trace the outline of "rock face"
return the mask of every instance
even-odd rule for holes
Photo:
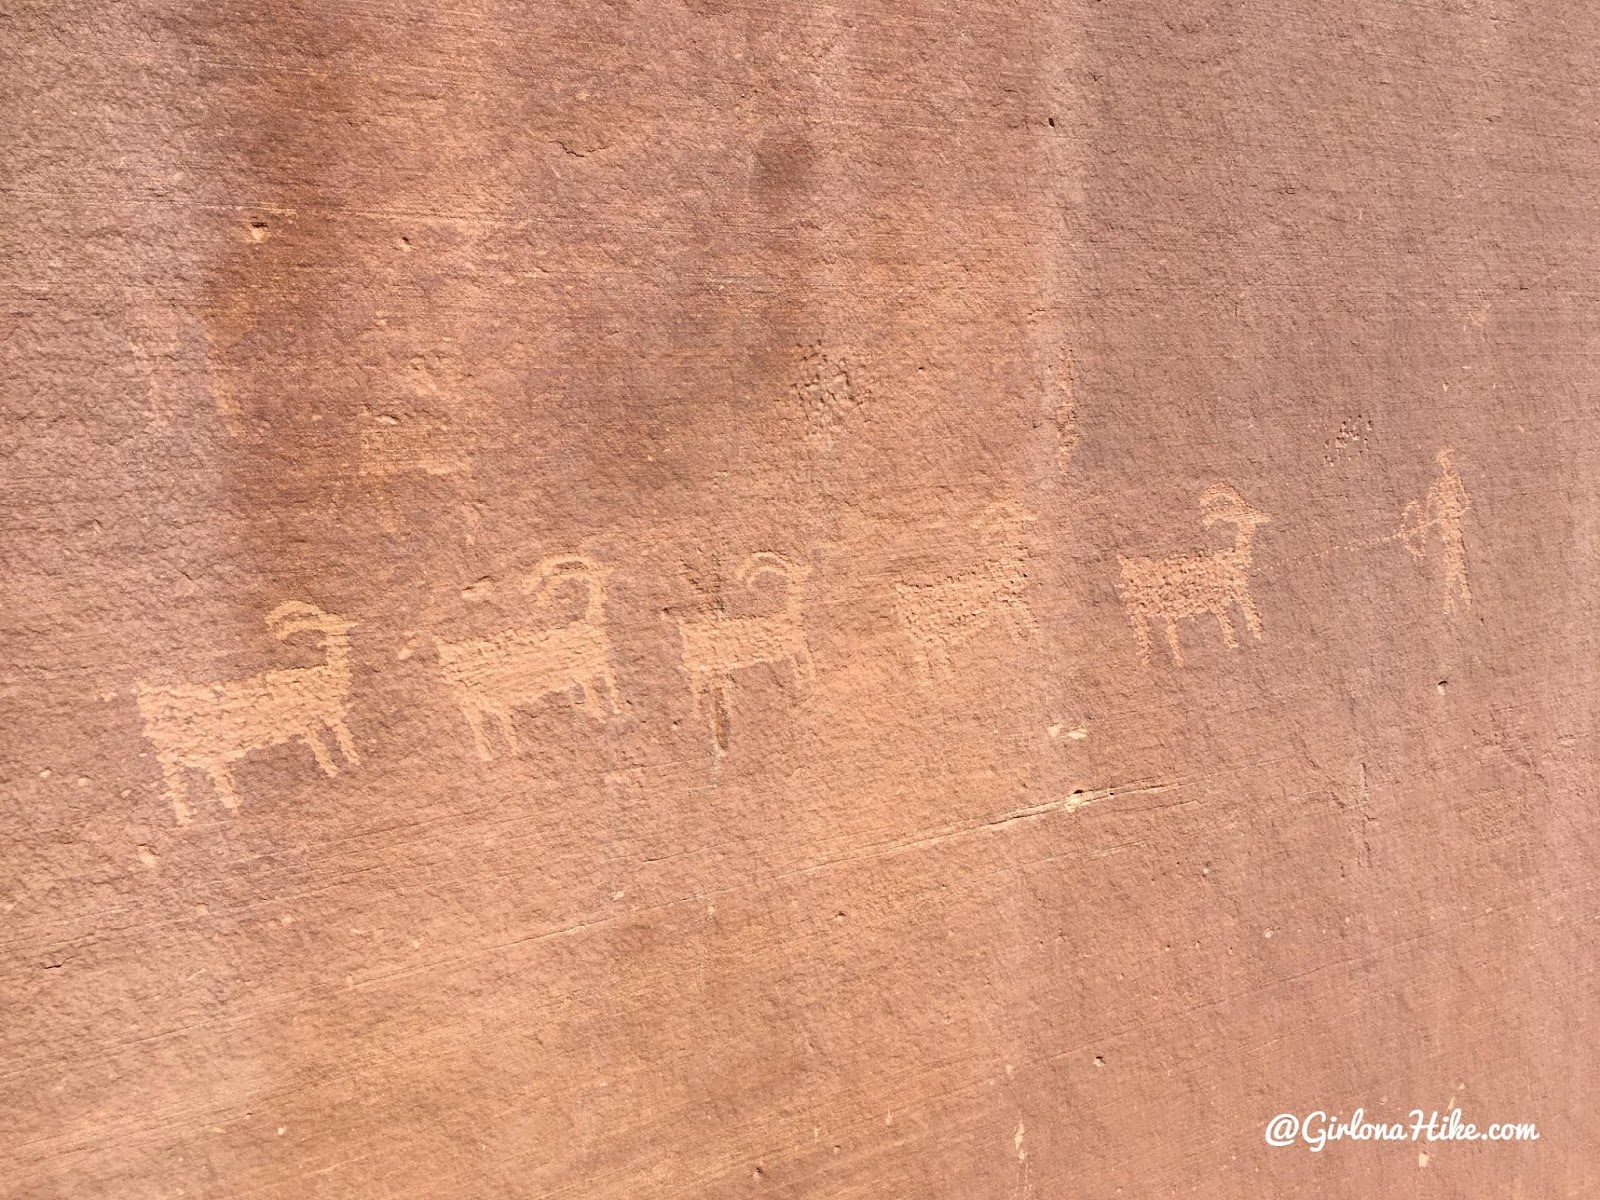
[[[21,0],[1,14],[5,521],[0,1193],[27,1200],[715,1197],[1587,1196],[1600,1187],[1594,781],[1599,447],[1594,416],[1598,8],[1537,2],[754,3],[690,0],[122,4]],[[1269,1146],[1273,1116],[1358,1110],[1405,1140]],[[1412,1141],[1411,1111],[1537,1125],[1537,1142]]]

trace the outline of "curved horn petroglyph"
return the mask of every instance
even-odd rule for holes
[[[1024,595],[1027,583],[1027,559],[1026,526],[1036,518],[1014,502],[991,503],[975,523],[990,554],[977,569],[926,584],[895,583],[897,617],[912,646],[920,678],[927,683],[936,671],[943,675],[951,674],[951,648],[965,643],[996,620],[1004,620],[1014,641],[1032,635],[1036,626]]]
[[[611,714],[620,712],[606,624],[603,569],[584,556],[568,554],[544,559],[522,586],[523,593],[546,598],[564,579],[578,581],[585,590],[584,612],[568,624],[536,629],[510,629],[488,638],[451,642],[435,639],[442,674],[468,722],[479,759],[493,760],[484,718],[494,717],[511,752],[520,752],[511,720],[514,708],[530,706],[546,696],[579,689],[586,712],[600,721],[606,720],[598,699],[602,690]]]
[[[1238,648],[1230,606],[1236,603],[1243,612],[1247,629],[1258,640],[1262,634],[1262,621],[1250,594],[1248,574],[1252,559],[1252,540],[1255,527],[1271,520],[1266,514],[1248,504],[1231,485],[1222,482],[1208,487],[1200,496],[1201,522],[1208,528],[1220,523],[1234,526],[1234,546],[1202,553],[1156,559],[1117,557],[1121,573],[1120,594],[1137,638],[1140,661],[1148,668],[1151,656],[1150,621],[1162,621],[1175,666],[1183,663],[1177,623],[1182,618],[1207,615],[1214,616],[1227,647]]]
[[[331,732],[348,764],[361,762],[347,725],[350,682],[348,633],[353,624],[305,602],[289,601],[274,609],[265,620],[280,641],[305,630],[322,633],[326,662],[316,666],[272,671],[241,680],[202,684],[136,684],[136,697],[146,737],[154,744],[177,823],[186,824],[193,813],[187,801],[185,769],[203,770],[210,775],[218,798],[231,811],[239,805],[231,765],[251,752],[299,738],[306,743],[325,775],[336,776],[338,769],[321,737],[324,730]]]
[[[678,620],[683,662],[689,677],[694,714],[699,715],[703,698],[711,698],[714,756],[726,748],[726,718],[731,699],[732,677],[738,670],[764,663],[789,665],[798,681],[805,683],[814,679],[814,668],[803,629],[804,583],[810,570],[770,551],[751,554],[736,575],[747,590],[753,590],[758,579],[765,574],[777,575],[784,583],[783,604],[777,611],[761,616],[730,616],[722,611]],[[724,725],[717,724],[719,711]]]

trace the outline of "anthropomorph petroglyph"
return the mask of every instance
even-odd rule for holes
[[[1458,596],[1464,607],[1470,607],[1472,598],[1469,586],[1462,518],[1470,505],[1470,498],[1452,462],[1453,449],[1443,447],[1435,454],[1439,472],[1422,504],[1413,502],[1407,506],[1402,519],[1402,535],[1409,550],[1418,559],[1426,556],[1430,529],[1437,532],[1443,551],[1445,569],[1443,607],[1446,614],[1452,613]]]
[[[1234,545],[1229,548],[1163,558],[1128,558],[1118,554],[1121,576],[1120,593],[1136,636],[1141,663],[1149,667],[1151,654],[1150,621],[1162,621],[1175,666],[1183,663],[1177,623],[1182,618],[1213,615],[1228,648],[1238,648],[1230,606],[1236,604],[1242,610],[1247,628],[1259,640],[1263,625],[1250,593],[1248,575],[1252,557],[1252,540],[1255,527],[1271,520],[1267,515],[1247,504],[1233,487],[1221,482],[1206,489],[1199,500],[1203,523],[1208,528],[1221,522],[1234,528]]]
[[[240,680],[201,684],[137,684],[136,695],[147,738],[154,744],[177,823],[186,824],[191,816],[183,771],[193,769],[208,772],[219,800],[232,811],[240,805],[231,766],[252,751],[299,739],[306,743],[325,775],[338,774],[322,733],[329,730],[349,764],[361,761],[346,723],[350,677],[348,634],[353,624],[307,603],[290,600],[272,611],[265,620],[280,641],[302,631],[318,631],[323,637],[325,661],[322,665],[273,671]]]
[[[727,719],[731,704],[732,677],[738,671],[761,664],[787,664],[803,684],[815,676],[803,626],[804,582],[810,570],[770,551],[751,554],[736,576],[749,591],[763,575],[775,575],[784,585],[782,606],[764,615],[734,616],[720,610],[708,614],[679,620],[683,664],[689,676],[694,713],[698,716],[703,700],[709,700],[714,758],[727,748]]]
[[[997,502],[988,506],[974,524],[981,536],[985,557],[977,568],[925,584],[895,583],[897,617],[912,646],[920,678],[927,683],[936,671],[947,676],[951,670],[951,649],[965,643],[996,620],[1004,621],[1014,641],[1031,634],[1036,626],[1025,598],[1028,554],[1026,526],[1036,518],[1012,502]]]
[[[581,555],[562,555],[544,559],[523,585],[523,592],[546,598],[563,580],[577,580],[586,591],[583,614],[564,625],[532,629],[510,629],[491,637],[458,642],[435,641],[444,680],[456,698],[469,725],[479,759],[492,762],[493,756],[486,733],[485,717],[494,717],[511,752],[520,751],[511,720],[513,709],[533,704],[548,695],[579,690],[587,713],[603,722],[601,691],[612,714],[620,711],[605,617],[605,593],[602,568]]]

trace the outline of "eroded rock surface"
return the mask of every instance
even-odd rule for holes
[[[0,12],[5,515],[0,1194],[29,1200],[598,1198],[1581,1197],[1600,1187],[1595,1060],[1595,503],[1596,9],[1546,3],[689,3],[21,3]],[[1534,1143],[1267,1146],[1275,1113],[1393,1120],[1416,1108],[1539,1125]]]

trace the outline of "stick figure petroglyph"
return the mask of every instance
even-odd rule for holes
[[[1443,607],[1446,614],[1453,613],[1457,595],[1465,607],[1470,607],[1472,598],[1469,586],[1462,518],[1470,505],[1470,498],[1452,462],[1453,450],[1447,447],[1439,450],[1436,455],[1439,473],[1422,503],[1413,502],[1406,507],[1402,519],[1402,535],[1409,551],[1419,559],[1427,555],[1429,530],[1437,531],[1443,552],[1445,570]]]
[[[310,629],[322,633],[326,659],[322,665],[273,671],[240,680],[205,684],[136,684],[136,697],[146,737],[154,744],[178,825],[190,820],[184,769],[207,771],[219,800],[231,811],[240,807],[231,765],[249,753],[298,738],[306,743],[324,774],[332,777],[339,771],[321,737],[324,729],[331,732],[348,764],[361,762],[346,723],[350,677],[348,634],[353,624],[307,603],[290,600],[272,611],[265,621],[279,640]]]
[[[1027,580],[1026,526],[1037,518],[1016,504],[1006,501],[991,503],[974,523],[981,534],[989,556],[976,569],[925,584],[895,583],[895,612],[912,645],[919,676],[926,684],[936,672],[948,676],[951,672],[951,648],[965,643],[996,620],[1004,621],[1014,641],[1033,634],[1035,623],[1024,596]]]
[[[521,590],[545,598],[563,579],[577,580],[585,589],[585,607],[580,617],[563,625],[534,629],[510,629],[492,637],[451,643],[435,639],[442,674],[466,717],[479,759],[490,762],[494,757],[487,738],[484,717],[494,717],[512,754],[520,751],[512,723],[512,710],[535,703],[545,696],[579,689],[586,712],[604,721],[598,694],[603,691],[611,714],[620,712],[604,612],[605,598],[602,569],[586,557],[568,554],[543,559]]]
[[[803,627],[804,583],[810,570],[770,551],[752,554],[736,574],[747,590],[754,590],[757,579],[766,574],[776,575],[784,584],[783,604],[776,611],[760,616],[731,616],[721,609],[706,615],[678,619],[683,662],[689,677],[694,714],[698,716],[703,700],[710,698],[714,758],[727,748],[727,716],[731,704],[732,676],[740,670],[761,664],[788,664],[798,682],[809,683],[815,674]]]
[[[1177,621],[1185,617],[1213,615],[1228,648],[1238,648],[1230,608],[1235,602],[1243,612],[1247,628],[1256,639],[1261,638],[1262,622],[1249,591],[1248,574],[1252,558],[1252,538],[1255,527],[1271,519],[1245,502],[1233,487],[1223,482],[1207,488],[1200,498],[1202,522],[1207,528],[1219,523],[1233,525],[1236,539],[1231,548],[1158,559],[1118,557],[1121,574],[1120,594],[1137,638],[1140,661],[1150,667],[1151,645],[1149,622],[1162,620],[1175,666],[1183,664]]]

